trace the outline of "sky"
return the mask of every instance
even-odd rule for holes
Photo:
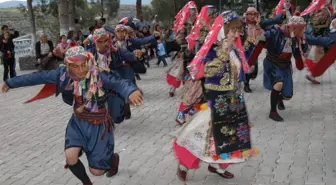
[[[0,0],[0,3],[10,1],[15,1],[13,0]],[[23,1],[25,0],[20,0]]]
[[[136,0],[120,0],[121,4],[135,4]],[[149,4],[151,1],[152,0],[143,0],[143,4]],[[0,0],[0,3],[8,1],[15,1],[13,0]],[[22,1],[26,1],[24,0],[19,0]]]

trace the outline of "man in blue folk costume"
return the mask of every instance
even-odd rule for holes
[[[305,37],[308,44],[311,45],[307,57],[305,61],[307,67],[310,74],[305,77],[314,84],[320,84],[320,82],[316,80],[312,73],[316,68],[316,67],[328,50],[332,44],[329,39],[325,40],[317,37],[328,37],[330,31],[329,26],[332,19],[331,18],[333,14],[333,8],[330,3],[329,6],[325,4],[323,0],[315,0],[316,3],[312,2],[310,6],[305,9],[302,13],[302,15],[312,14],[310,23],[309,23],[305,32]],[[318,43],[323,43],[321,44]]]
[[[134,53],[130,52],[126,49],[122,48],[116,48],[112,45],[112,41],[111,34],[107,32],[104,28],[100,28],[95,30],[93,34],[93,39],[96,46],[96,52],[94,52],[95,59],[100,67],[105,69],[114,71],[118,73],[121,77],[126,78],[124,72],[119,69],[123,67],[123,61],[128,61],[129,63],[138,61]],[[123,122],[125,118],[128,119],[130,118],[129,112],[129,106],[124,106],[128,104],[122,97],[122,96],[115,92],[112,92],[108,99],[109,109],[112,119],[114,123],[119,123]]]
[[[331,22],[329,29],[329,32],[322,36],[314,36],[310,34],[308,30],[307,31],[305,37],[307,43],[314,46],[318,47],[322,47],[326,52],[325,53],[316,64],[313,65],[311,69],[311,76],[315,78],[316,77],[323,75],[323,74],[331,65],[335,63],[336,59],[336,53],[335,55],[336,49],[336,18],[334,18]],[[313,63],[312,60],[311,63]]]
[[[293,95],[293,87],[292,70],[291,59],[293,55],[296,60],[296,65],[299,70],[303,66],[302,61],[302,57],[301,52],[303,47],[301,38],[303,34],[306,24],[303,18],[299,16],[292,16],[288,21],[288,23],[283,25],[280,27],[274,26],[265,30],[266,44],[267,53],[266,57],[264,61],[264,87],[271,91],[270,100],[271,108],[269,116],[272,120],[277,121],[284,121],[284,119],[278,114],[277,109],[282,110],[286,109],[283,103],[283,100],[289,100]]]
[[[138,66],[139,62],[138,60],[142,55],[142,53],[140,49],[130,48],[129,43],[133,43],[133,46],[139,46],[139,47],[143,44],[153,43],[158,38],[154,36],[150,36],[142,39],[140,38],[132,38],[126,39],[128,38],[127,31],[128,31],[126,26],[122,24],[118,24],[115,29],[115,34],[114,43],[113,43],[119,53],[117,57],[119,58],[115,59],[116,63],[111,63],[110,68],[110,69],[114,70],[120,74],[122,78],[127,79],[131,81],[135,84],[136,84],[135,75],[134,71],[137,70],[134,66]],[[131,116],[131,112],[129,103],[125,103],[125,119],[129,119]],[[131,54],[132,52],[132,55],[123,52],[128,50]],[[145,67],[146,66],[140,65],[141,67]],[[123,55],[128,54],[125,56]]]
[[[129,76],[127,79],[133,78],[133,79],[135,83],[135,73],[138,80],[140,80],[141,79],[139,75],[136,74],[141,74],[146,73],[146,69],[144,65],[143,61],[140,61],[145,51],[143,53],[142,50],[142,46],[147,44],[151,44],[154,47],[156,47],[157,41],[160,37],[160,33],[156,31],[153,32],[153,35],[147,37],[141,38],[137,38],[134,30],[138,28],[138,23],[139,25],[140,20],[130,17],[126,17],[121,20],[119,25],[117,25],[116,30],[117,28],[116,43],[117,47],[121,47],[127,49],[132,52],[136,53],[139,59],[138,61],[131,64],[132,65],[126,66],[126,70],[128,71]],[[124,36],[120,36],[121,31],[123,35]]]
[[[68,50],[65,55],[65,66],[60,67],[55,70],[37,72],[10,79],[4,82],[1,87],[1,92],[6,92],[10,89],[15,88],[49,83],[56,84],[56,95],[62,93],[63,101],[73,107],[74,113],[70,119],[66,130],[65,139],[65,153],[66,161],[72,173],[85,185],[93,185],[87,174],[84,166],[78,157],[82,150],[86,153],[90,171],[93,175],[98,176],[104,175],[111,176],[115,175],[118,171],[119,161],[119,155],[114,152],[114,144],[113,123],[109,114],[106,100],[110,90],[115,91],[124,96],[124,98],[135,104],[141,104],[143,99],[142,94],[131,81],[123,79],[112,73],[99,68],[92,54],[85,52],[84,47],[76,46]]]
[[[245,74],[244,91],[247,93],[252,93],[249,82],[257,77],[258,71],[258,62],[257,60],[261,52],[265,45],[265,39],[263,36],[263,31],[266,27],[271,26],[277,24],[281,24],[286,16],[286,11],[283,10],[282,13],[270,19],[260,20],[261,18],[260,14],[255,7],[251,6],[247,10],[244,15],[244,23],[243,27],[244,31],[243,39],[245,54],[248,60],[250,67],[250,71]]]

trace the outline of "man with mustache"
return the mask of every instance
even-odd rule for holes
[[[90,172],[96,176],[101,176],[107,173],[107,176],[112,176],[118,173],[119,161],[119,155],[114,152],[114,144],[113,123],[107,111],[106,100],[110,90],[114,90],[120,94],[131,103],[138,104],[142,103],[143,97],[141,93],[133,83],[120,77],[114,73],[99,67],[92,54],[85,51],[83,47],[75,46],[66,51],[65,58],[65,66],[61,66],[55,70],[37,72],[13,78],[5,81],[2,85],[0,91],[6,93],[9,89],[49,83],[56,85],[56,95],[62,94],[63,101],[73,107],[74,112],[70,119],[66,130],[65,139],[65,156],[67,164],[72,173],[85,185],[93,185],[86,172],[85,167],[78,157],[83,150],[86,154]]]

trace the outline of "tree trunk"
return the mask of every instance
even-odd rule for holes
[[[174,17],[178,12],[177,11],[177,4],[176,0],[173,0],[174,10],[173,8],[174,14],[173,13]]]
[[[60,35],[67,35],[67,34],[69,30],[69,25],[68,8],[68,1],[66,0],[57,0],[58,9],[59,15],[60,31]]]
[[[32,0],[27,0],[27,2],[28,14],[31,27],[31,31],[30,29],[32,36],[33,34],[32,43],[35,44],[36,40],[36,31],[35,18],[32,4]]]
[[[136,0],[136,16],[139,20],[143,21],[142,6],[142,0]]]
[[[104,2],[105,1],[101,0],[101,18],[104,18]]]
[[[75,30],[75,22],[76,10],[75,6],[76,0],[69,0],[68,6],[69,22],[69,30]]]

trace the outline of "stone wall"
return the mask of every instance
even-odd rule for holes
[[[36,62],[37,62],[35,57],[33,56],[29,56],[27,57],[20,57],[18,61],[17,61],[19,65],[20,70],[29,70],[38,69],[35,66]]]

